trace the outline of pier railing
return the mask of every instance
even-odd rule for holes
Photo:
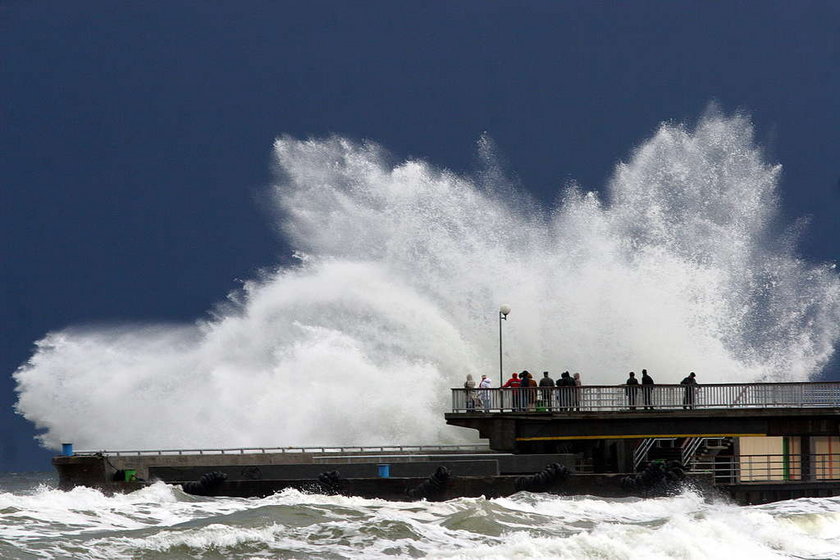
[[[721,484],[771,482],[809,480],[813,481],[840,480],[840,453],[807,454],[810,473],[807,477],[803,476],[802,456],[789,454],[754,454],[735,456],[718,456],[705,460],[698,461],[693,464],[692,472],[712,474],[716,483]]]
[[[232,455],[255,454],[330,454],[339,453],[343,454],[358,453],[400,453],[404,454],[415,453],[422,453],[485,452],[489,450],[487,444],[465,444],[461,445],[395,445],[373,446],[321,446],[299,447],[254,447],[232,448],[176,449],[112,450],[87,450],[75,451],[73,455],[82,456],[102,455],[109,456],[161,456],[184,455]]]
[[[774,383],[628,386],[624,385],[585,385],[576,387],[524,388],[452,389],[452,412],[561,412],[686,409],[805,408],[829,408],[840,407],[840,382],[797,382],[793,383]]]

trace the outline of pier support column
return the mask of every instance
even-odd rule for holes
[[[630,439],[625,439],[616,441],[616,447],[617,463],[619,468],[618,472],[630,473],[634,472],[633,465],[633,450],[638,442],[640,440]]]

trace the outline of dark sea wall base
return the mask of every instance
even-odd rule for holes
[[[824,497],[840,495],[840,481],[716,484],[710,474],[688,473],[682,481],[666,480],[648,487],[639,484],[627,485],[628,473],[590,474],[576,473],[560,462],[546,463],[544,455],[540,468],[532,458],[524,457],[524,461],[505,467],[520,469],[526,463],[531,472],[499,473],[495,462],[486,460],[407,463],[399,467],[407,476],[378,477],[368,475],[375,465],[336,464],[306,465],[305,470],[299,465],[234,464],[193,466],[146,466],[143,473],[149,478],[125,481],[120,463],[99,455],[54,458],[53,462],[59,474],[59,487],[65,491],[79,485],[96,488],[108,493],[133,492],[157,480],[191,489],[203,479],[212,479],[216,482],[193,493],[207,496],[266,497],[290,487],[305,492],[343,495],[399,501],[429,500],[440,501],[463,497],[497,498],[511,495],[521,490],[550,493],[562,496],[592,496],[609,498],[652,497],[675,494],[688,486],[708,496],[732,500],[741,505],[758,504],[805,497]],[[438,469],[444,469],[445,475],[441,476]]]
[[[212,467],[149,467],[149,479],[130,481],[114,480],[116,472],[108,458],[99,456],[57,457],[54,463],[59,473],[59,484],[62,489],[83,486],[93,487],[109,493],[134,491],[156,480],[190,488],[208,474],[218,473],[219,482],[206,490],[202,489],[201,495],[240,497],[265,497],[290,487],[305,492],[345,495],[399,501],[423,499],[437,501],[463,497],[479,497],[494,498],[512,495],[522,489],[570,496],[587,495],[606,497],[652,496],[679,491],[679,484],[646,489],[636,488],[629,490],[622,484],[625,474],[571,474],[566,466],[557,463],[543,464],[545,471],[536,470],[531,476],[520,474],[497,474],[495,463],[485,461],[463,462],[443,462],[435,467],[424,466],[425,476],[375,477],[370,476],[345,478],[343,472],[354,473],[358,465],[321,465],[324,476],[291,477],[297,470],[297,466],[289,465],[279,469],[275,466],[224,465]],[[687,477],[686,481],[696,486],[711,489],[711,479],[706,477]],[[440,468],[447,474],[439,477]],[[540,476],[543,471],[553,476]]]

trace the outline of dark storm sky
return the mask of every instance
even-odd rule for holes
[[[615,165],[664,120],[693,122],[714,99],[725,112],[748,111],[770,159],[783,164],[782,195],[784,219],[811,218],[800,245],[803,256],[814,261],[836,261],[840,220],[840,2],[184,2],[30,2],[0,1],[0,430],[0,470],[49,469],[48,455],[33,443],[34,426],[13,414],[15,396],[11,373],[31,356],[33,344],[47,332],[70,325],[128,321],[193,321],[259,268],[287,260],[289,249],[276,234],[260,197],[271,180],[270,153],[273,138],[282,134],[304,137],[335,133],[380,142],[400,160],[413,155],[459,172],[473,169],[476,139],[485,131],[495,140],[510,172],[539,199],[550,204],[561,185],[574,178],[587,189],[600,189]],[[836,364],[825,375],[840,380]]]

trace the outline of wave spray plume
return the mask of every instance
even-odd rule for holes
[[[747,117],[707,113],[693,129],[666,123],[615,170],[604,200],[573,185],[560,192],[555,207],[545,208],[512,191],[490,162],[478,178],[463,177],[414,159],[394,166],[381,148],[336,137],[320,140],[277,139],[275,147],[278,179],[273,189],[280,225],[300,262],[248,282],[208,319],[188,326],[128,326],[117,329],[72,328],[46,335],[29,361],[15,372],[19,397],[16,410],[41,428],[43,444],[55,449],[63,439],[93,449],[463,442],[468,433],[444,426],[441,415],[449,403],[449,386],[459,386],[467,373],[497,375],[496,309],[503,302],[514,308],[505,327],[506,371],[581,370],[585,383],[620,383],[629,369],[648,368],[659,383],[677,382],[691,369],[705,382],[809,379],[827,363],[840,336],[840,279],[832,266],[808,264],[796,255],[790,235],[777,232],[779,166],[766,164]]]

